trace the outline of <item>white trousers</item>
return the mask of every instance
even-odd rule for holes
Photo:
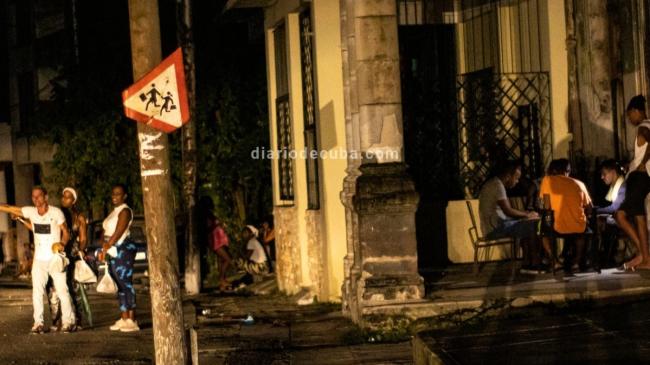
[[[66,280],[66,272],[49,272],[49,262],[34,260],[32,267],[33,303],[34,312],[33,310],[34,323],[44,324],[44,297],[46,294],[46,287],[49,277],[52,277],[53,283],[57,294],[60,300],[62,313],[62,325],[70,325],[75,323],[75,315],[72,307],[72,303]]]

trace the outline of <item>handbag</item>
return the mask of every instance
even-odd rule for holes
[[[74,275],[74,280],[78,282],[83,284],[92,283],[97,283],[97,277],[94,272],[88,264],[83,258],[83,255],[80,254],[80,259],[75,262]]]
[[[108,267],[106,264],[104,274],[102,278],[98,284],[96,289],[98,293],[101,293],[112,294],[117,292],[117,286],[116,284],[108,272]]]

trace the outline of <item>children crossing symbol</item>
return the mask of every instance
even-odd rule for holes
[[[189,115],[182,55],[182,51],[179,47],[176,51],[150,72],[127,89],[123,91],[122,96],[126,116],[139,122],[145,123],[155,128],[169,133],[186,124],[189,119]]]

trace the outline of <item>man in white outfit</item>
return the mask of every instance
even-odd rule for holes
[[[35,250],[31,274],[32,274],[34,319],[34,325],[30,331],[35,334],[40,334],[46,332],[44,324],[44,296],[46,292],[46,287],[49,277],[52,277],[56,292],[60,299],[62,312],[62,332],[70,332],[75,330],[75,316],[66,281],[66,270],[59,265],[54,264],[60,257],[53,252],[53,244],[58,243],[66,244],[69,239],[69,233],[63,213],[59,208],[49,205],[46,190],[42,187],[33,187],[31,197],[34,205],[21,208],[4,204],[0,204],[0,212],[6,212],[18,218],[34,235]],[[21,218],[30,219],[26,221]]]

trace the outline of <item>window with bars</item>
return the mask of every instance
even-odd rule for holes
[[[289,98],[288,70],[287,63],[286,28],[284,23],[275,29],[274,34],[275,58],[276,90],[276,99],[275,101],[276,107],[277,141],[278,157],[279,187],[280,199],[284,201],[291,201],[294,199],[293,178],[293,161],[291,157],[291,152],[293,149],[293,142],[291,136],[291,118]]]
[[[509,159],[522,161],[528,177],[535,178],[543,176],[543,169],[550,162],[552,155],[552,132],[549,73],[528,73],[496,74],[490,69],[480,71],[458,76],[457,81],[459,129],[460,173],[466,197],[471,198],[477,196],[483,183],[500,162]]]
[[[301,65],[303,102],[305,146],[307,152],[306,161],[307,179],[308,209],[320,209],[320,204],[317,133],[316,118],[315,85],[312,36],[313,36],[310,10],[308,9],[300,14]]]

